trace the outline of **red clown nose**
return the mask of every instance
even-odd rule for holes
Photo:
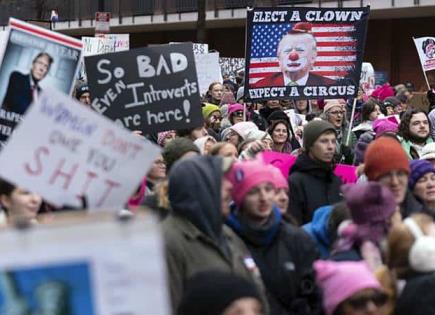
[[[297,61],[299,58],[299,56],[297,52],[293,52],[289,54],[289,59],[292,61]]]

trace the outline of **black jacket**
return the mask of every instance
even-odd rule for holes
[[[260,271],[266,290],[271,315],[311,315],[320,314],[321,305],[320,296],[315,285],[312,264],[319,256],[316,246],[309,236],[302,229],[288,225],[282,220],[279,210],[275,208],[268,221],[264,226],[254,226],[237,214],[232,213],[226,223],[241,237],[251,254]]]
[[[404,289],[397,301],[395,315],[424,315],[435,314],[435,300],[434,296],[435,288],[435,272],[424,274],[408,280]]]
[[[288,179],[289,183],[289,213],[297,220],[299,224],[306,224],[312,220],[313,212],[319,207],[336,203],[342,200],[342,196],[340,192],[340,188],[342,184],[341,179],[334,174],[332,165],[324,164],[313,160],[305,153],[300,155],[291,169],[290,174]]]

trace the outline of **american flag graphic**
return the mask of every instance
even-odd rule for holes
[[[311,72],[336,80],[345,77],[349,72],[354,70],[355,65],[357,58],[356,46],[357,42],[353,35],[355,28],[352,24],[340,24],[312,23],[312,32],[317,42],[317,56],[315,64]],[[281,72],[276,54],[278,44],[282,37],[291,30],[293,24],[285,23],[279,24],[259,24],[253,25],[253,30],[251,46],[251,55],[249,67],[249,83],[254,84],[265,77],[274,73]]]

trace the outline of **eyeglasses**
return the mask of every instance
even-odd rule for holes
[[[361,296],[355,298],[351,298],[347,300],[347,303],[353,308],[359,310],[365,309],[366,308],[368,303],[372,302],[378,307],[385,305],[388,299],[388,296],[384,293],[380,292],[376,292],[374,293],[369,295]]]
[[[236,117],[243,117],[243,111],[237,111],[232,114],[232,115]]]
[[[345,111],[332,111],[334,112],[329,112],[330,115],[338,116],[339,115],[344,115],[345,113]]]

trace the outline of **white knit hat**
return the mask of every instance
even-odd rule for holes
[[[409,263],[412,269],[419,272],[431,272],[435,271],[435,237],[433,236],[424,235],[421,229],[415,221],[411,218],[406,218],[404,222],[411,232],[416,239],[410,250],[409,255]]]
[[[424,160],[431,159],[435,159],[435,142],[432,142],[425,145],[422,150],[420,159],[426,159]]]

